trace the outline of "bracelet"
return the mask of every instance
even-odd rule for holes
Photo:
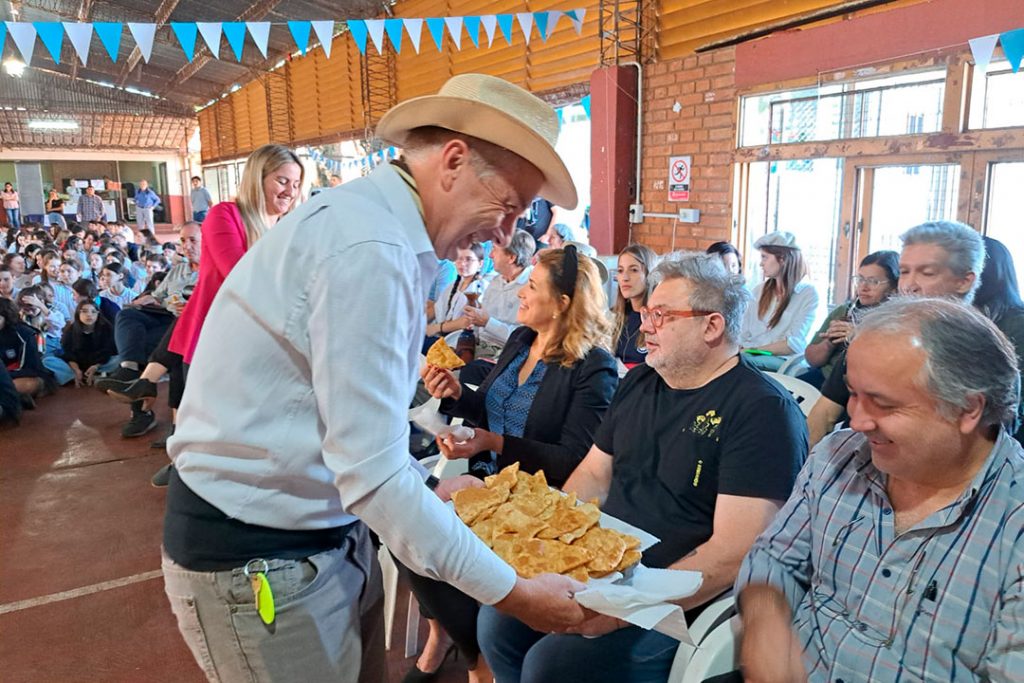
[[[438,478],[431,474],[424,481],[426,487],[432,491],[436,489],[436,488],[440,482]]]
[[[439,331],[441,335],[445,334],[443,327],[444,320],[443,322],[439,324]]]

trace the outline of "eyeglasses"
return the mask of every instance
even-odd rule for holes
[[[689,310],[666,310],[658,308],[651,309],[643,307],[639,310],[641,322],[645,324],[650,321],[655,329],[660,329],[668,318],[691,318],[700,317],[711,315],[715,311]]]
[[[863,277],[858,275],[852,278],[852,283],[855,287],[859,287],[865,285],[872,288],[888,282],[889,281],[873,277]]]

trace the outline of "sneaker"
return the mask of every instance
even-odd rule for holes
[[[158,470],[151,478],[151,485],[156,488],[163,488],[168,486],[172,465],[168,464]]]
[[[105,392],[114,399],[124,403],[130,403],[134,401],[157,396],[157,384],[140,377],[137,379],[117,388],[110,388]]]
[[[157,422],[153,411],[133,411],[131,419],[122,428],[122,436],[126,438],[131,438],[141,436],[149,432],[157,426]]]
[[[112,373],[105,377],[96,380],[94,386],[101,391],[105,391],[116,389],[123,389],[140,377],[141,372],[135,369],[131,369],[124,366],[120,366]]]
[[[157,439],[150,443],[150,449],[166,450],[167,439],[174,434],[175,429],[175,425],[172,423],[169,429],[164,436]]]

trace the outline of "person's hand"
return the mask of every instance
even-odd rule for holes
[[[432,397],[439,399],[450,398],[457,400],[461,397],[462,389],[460,382],[450,370],[431,365],[427,365],[421,372],[421,377],[428,392]]]
[[[92,385],[95,380],[95,375],[99,368],[99,364],[95,364],[87,368],[84,372],[84,379],[88,385]]]
[[[545,633],[562,632],[579,625],[584,619],[584,610],[574,599],[575,593],[586,589],[585,585],[569,577],[552,574],[542,574],[532,579],[518,578],[513,589],[505,598],[494,605],[497,609],[518,619],[531,628]]]
[[[176,298],[168,302],[168,304],[175,316],[179,316],[181,315],[186,305],[186,301],[178,298]]]
[[[854,328],[853,324],[848,321],[836,320],[831,322],[825,334],[833,344],[841,344],[846,342],[852,333]]]
[[[472,324],[466,315],[452,320],[445,321],[444,325],[445,329],[445,336],[455,331],[464,330],[472,326]]]
[[[463,308],[464,314],[463,319],[467,320],[471,326],[478,327],[482,327],[486,325],[490,318],[489,314],[481,308],[471,306],[467,306]]]
[[[465,459],[483,451],[493,450],[497,452],[501,451],[500,437],[492,432],[476,427],[472,437],[463,442],[457,441],[456,436],[452,433],[437,436],[436,440],[442,455],[449,459]]]
[[[626,622],[617,618],[591,611],[591,610],[584,608],[585,620],[577,626],[567,629],[565,633],[572,633],[591,637],[604,635],[628,626],[630,625]]]
[[[27,295],[22,298],[22,303],[26,305],[30,305],[40,310],[41,311],[46,309],[44,302],[38,297],[34,295]]]
[[[434,491],[442,501],[447,502],[451,499],[452,494],[460,490],[467,488],[479,488],[484,486],[483,481],[478,478],[471,475],[461,475],[459,476],[440,480]]]
[[[145,294],[138,297],[132,301],[133,305],[141,307],[148,306],[159,305],[159,303],[151,294]]]
[[[743,631],[740,644],[740,664],[745,681],[749,683],[804,683],[807,679],[802,660],[802,648],[793,627],[788,606],[783,606],[785,599],[775,589],[765,586],[748,586],[740,596],[743,618]]]
[[[72,370],[74,374],[74,380],[75,386],[79,388],[83,386],[85,382],[85,378],[82,371],[79,368],[75,367]]]

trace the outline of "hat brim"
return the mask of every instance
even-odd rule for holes
[[[427,126],[434,126],[470,135],[507,149],[531,163],[542,173],[544,181],[539,191],[540,196],[559,206],[569,209],[575,208],[578,202],[576,189],[567,168],[551,144],[522,121],[488,104],[459,97],[432,95],[408,100],[395,106],[384,115],[377,126],[377,136],[400,146],[406,144],[407,134],[414,129]]]

